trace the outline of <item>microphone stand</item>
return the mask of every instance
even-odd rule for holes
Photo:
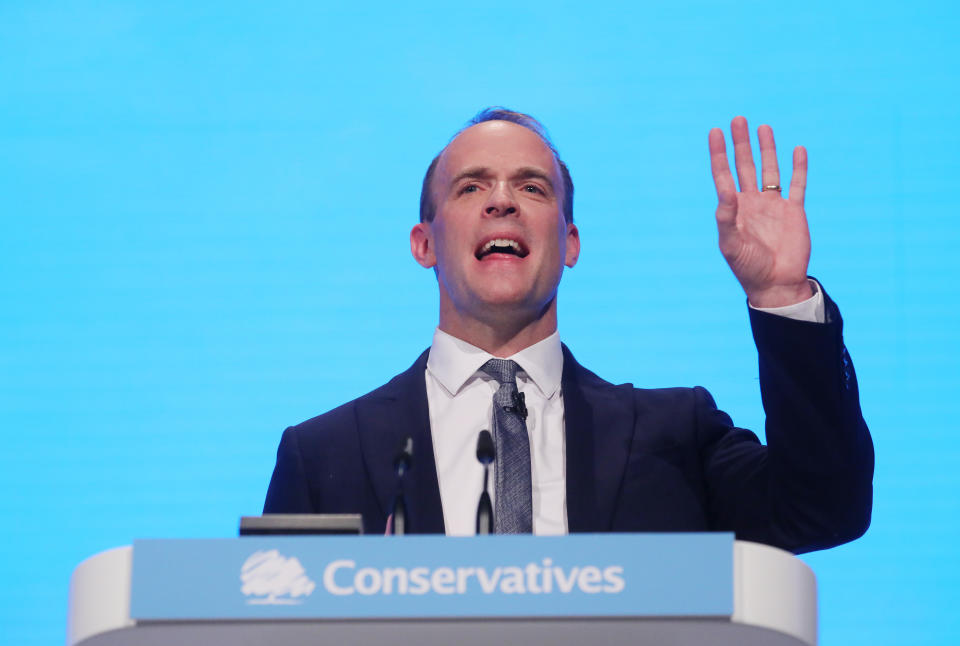
[[[397,477],[397,492],[394,498],[390,515],[392,522],[391,535],[402,536],[407,532],[407,510],[403,487],[405,474],[412,468],[413,439],[408,436],[403,441],[394,461],[394,467]]]

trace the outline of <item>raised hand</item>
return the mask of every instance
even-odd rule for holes
[[[750,146],[748,125],[745,117],[737,116],[731,124],[736,169],[740,188],[738,193],[728,162],[723,132],[719,127],[710,130],[709,143],[712,172],[718,196],[716,215],[721,252],[745,291],[749,301],[754,307],[776,307],[798,303],[813,295],[806,277],[810,253],[810,236],[803,205],[807,171],[807,153],[801,145],[793,150],[793,172],[787,197],[781,196],[779,171],[772,128],[766,125],[759,126],[758,133],[761,161],[761,186],[758,190],[755,166]]]

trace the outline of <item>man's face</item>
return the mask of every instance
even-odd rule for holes
[[[436,267],[442,307],[453,308],[457,315],[484,322],[505,315],[527,314],[538,317],[553,306],[564,265],[573,267],[579,254],[578,228],[565,222],[562,212],[563,186],[559,168],[550,149],[534,132],[512,122],[490,121],[470,127],[455,138],[441,154],[431,185],[436,212],[433,222],[417,224],[411,233],[411,248],[416,259],[423,267]]]

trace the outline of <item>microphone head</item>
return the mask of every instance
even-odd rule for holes
[[[479,433],[477,445],[477,458],[482,464],[487,465],[493,462],[495,458],[495,448],[491,433],[487,430],[483,430]]]
[[[394,460],[394,467],[397,474],[402,476],[406,471],[410,469],[412,465],[413,449],[413,441],[411,436],[406,436],[403,440]]]

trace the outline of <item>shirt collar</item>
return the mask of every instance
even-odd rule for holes
[[[466,383],[493,355],[437,328],[435,332],[426,367],[447,391],[455,396]],[[507,358],[515,361],[546,398],[551,398],[560,387],[563,363],[563,356],[558,331],[543,340]]]

